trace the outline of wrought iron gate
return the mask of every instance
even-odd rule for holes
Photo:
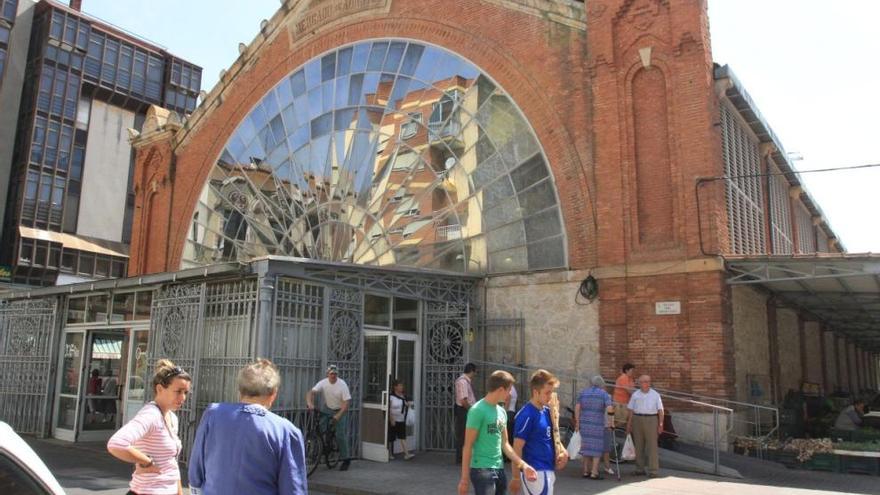
[[[179,459],[187,461],[201,414],[208,403],[237,400],[236,376],[239,369],[253,359],[252,337],[256,322],[256,279],[245,279],[211,284],[201,283],[169,286],[159,290],[153,299],[150,340],[148,357],[151,365],[155,365],[158,359],[167,358],[188,371],[193,379],[190,397],[178,413],[180,424],[179,436],[185,447]],[[148,375],[144,383],[151,383]]]
[[[425,303],[423,360],[424,364],[424,430],[425,448],[435,450],[452,450],[455,446],[453,409],[454,381],[463,370],[466,358],[468,331],[468,304],[461,302],[445,302],[429,301]]]
[[[363,292],[357,289],[339,288],[330,288],[329,315],[327,329],[326,348],[327,364],[337,364],[340,375],[348,384],[352,398],[347,416],[349,439],[360,439],[361,384],[363,355]],[[356,457],[360,454],[361,442],[357,441],[349,447],[351,456]]]
[[[272,328],[267,330],[270,344],[270,358],[278,368],[281,375],[281,385],[273,412],[283,416],[305,431],[309,428],[305,395],[312,386],[323,377],[325,288],[289,278],[277,278]]]
[[[51,402],[48,396],[52,353],[54,343],[57,302],[55,298],[8,302],[0,300],[0,420],[6,422],[17,432],[42,436],[46,435],[46,405]]]

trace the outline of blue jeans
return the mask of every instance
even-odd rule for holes
[[[507,491],[507,481],[504,469],[480,468],[470,468],[470,478],[474,488],[475,495],[506,495]]]

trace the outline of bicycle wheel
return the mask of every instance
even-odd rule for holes
[[[328,469],[334,469],[337,465],[340,459],[340,454],[335,437],[335,432],[329,432],[325,441],[325,447],[324,451],[325,459],[325,463]]]
[[[312,431],[307,436],[305,450],[306,458],[307,476],[310,476],[315,470],[320,463],[323,449],[320,437],[316,431]]]

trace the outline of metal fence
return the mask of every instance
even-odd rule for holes
[[[0,300],[0,419],[8,423],[16,431],[29,434],[42,435],[46,433],[46,405],[51,403],[49,396],[51,360],[52,352],[56,345],[55,334],[57,303],[54,298],[8,302]]]

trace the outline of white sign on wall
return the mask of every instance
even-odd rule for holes
[[[676,315],[681,314],[681,305],[680,301],[664,301],[660,302],[655,302],[655,313],[658,315]]]

